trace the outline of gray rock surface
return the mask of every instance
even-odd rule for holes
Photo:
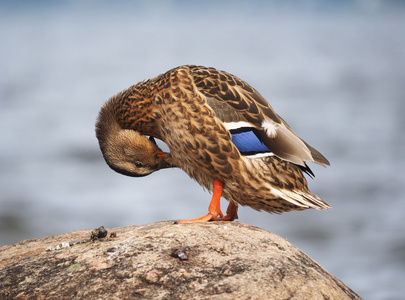
[[[361,299],[357,294],[301,251],[277,235],[256,227],[236,222],[218,222],[178,225],[170,221],[141,225],[131,226],[109,229],[107,237],[97,240],[97,232],[90,230],[79,230],[38,240],[27,240],[13,245],[0,247],[0,299],[340,299]],[[111,237],[111,232],[115,232],[117,237]]]

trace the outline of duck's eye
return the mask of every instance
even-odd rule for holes
[[[142,168],[143,166],[144,165],[140,162],[135,162],[135,166],[138,168]]]

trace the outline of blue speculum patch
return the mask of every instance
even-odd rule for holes
[[[253,131],[244,131],[246,132],[232,133],[232,141],[241,153],[251,153],[251,154],[267,152],[271,152],[259,139]]]

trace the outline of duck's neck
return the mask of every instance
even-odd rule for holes
[[[99,120],[103,118],[104,123],[108,125],[106,129],[109,131],[117,130],[117,125],[122,129],[131,129],[139,132],[144,135],[151,135],[158,138],[159,137],[156,131],[155,117],[153,113],[155,103],[156,91],[152,91],[149,87],[148,82],[142,82],[129,88],[119,93],[108,100],[100,111]]]

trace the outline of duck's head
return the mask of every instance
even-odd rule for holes
[[[115,171],[124,175],[136,177],[146,176],[160,169],[173,167],[170,162],[170,153],[163,152],[157,145],[153,137],[148,138],[136,131],[129,129],[123,129],[115,122],[109,118],[104,118],[100,115],[96,125],[96,135],[99,141],[100,148],[107,164]]]
[[[169,154],[162,151],[156,144],[153,138],[148,138],[133,130],[122,130],[115,136],[111,136],[103,146],[100,141],[100,147],[106,162],[113,170],[124,175],[136,177],[146,176],[160,169],[171,167],[170,163],[168,162]]]

